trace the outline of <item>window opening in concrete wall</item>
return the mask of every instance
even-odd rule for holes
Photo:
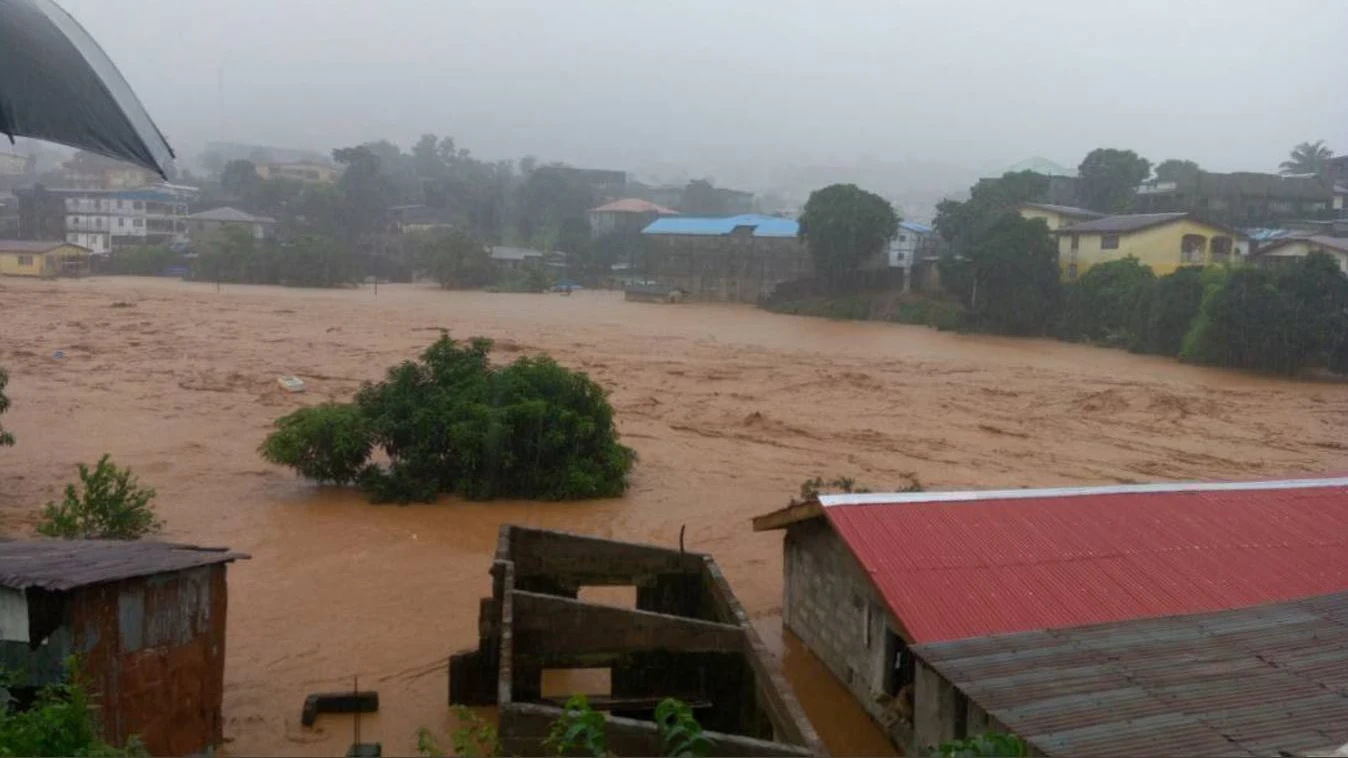
[[[619,585],[615,586],[582,586],[578,593],[578,599],[585,602],[623,608],[635,609],[637,596],[636,587],[632,585]]]
[[[906,687],[911,687],[914,681],[915,675],[914,659],[908,648],[908,644],[892,630],[886,628],[886,659],[889,664],[889,670],[885,678],[885,692],[892,696],[896,696]]]
[[[612,668],[566,669],[542,669],[541,694],[543,699],[563,702],[572,695],[583,694],[597,704],[603,703],[596,698],[610,698],[612,693]]]

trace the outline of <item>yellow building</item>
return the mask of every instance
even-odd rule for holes
[[[292,163],[278,163],[260,164],[256,166],[256,171],[261,179],[287,179],[309,183],[333,183],[338,179],[340,172],[338,168],[325,164],[313,162],[296,162]]]
[[[1253,256],[1259,265],[1273,267],[1287,263],[1315,252],[1321,252],[1329,255],[1336,260],[1341,270],[1348,274],[1348,238],[1309,235],[1304,237],[1286,238],[1274,241],[1262,247]]]
[[[1152,213],[1107,216],[1054,230],[1059,242],[1059,260],[1066,279],[1074,280],[1093,265],[1132,256],[1151,268],[1158,275],[1165,275],[1182,266],[1230,263],[1243,260],[1248,248],[1248,238],[1238,231],[1201,221],[1186,213]]]
[[[81,276],[89,271],[89,249],[81,246],[58,241],[0,240],[0,275],[21,276],[49,278],[60,276]]]
[[[1027,219],[1043,219],[1052,231],[1083,222],[1101,218],[1108,215],[1079,207],[1037,203],[1023,203],[1017,208],[1020,215]]]

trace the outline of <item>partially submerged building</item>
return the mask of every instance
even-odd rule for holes
[[[0,542],[0,668],[26,674],[25,686],[39,687],[64,680],[64,661],[73,655],[98,704],[104,739],[119,746],[136,735],[154,755],[184,755],[202,752],[223,743],[221,708],[223,689],[227,600],[226,565],[248,556],[224,550],[151,541],[25,540]]]
[[[799,225],[795,220],[752,214],[724,218],[666,217],[657,219],[642,231],[644,244],[635,266],[643,278],[669,289],[679,289],[695,300],[755,303],[771,295],[779,283],[812,276],[813,266],[807,247],[799,237]]]
[[[604,711],[608,746],[616,755],[664,755],[652,713],[659,701],[673,696],[689,704],[712,742],[712,755],[802,756],[823,754],[823,748],[774,659],[767,651],[713,560],[707,555],[507,525],[502,526],[492,567],[492,595],[480,601],[479,648],[450,656],[450,704],[499,706],[499,734],[506,755],[542,755],[549,726],[563,715],[562,697],[545,698],[542,683],[545,670],[607,668],[611,691],[587,694],[594,709]],[[635,608],[596,604],[577,598],[584,587],[634,586]]]
[[[1348,590],[1348,478],[1235,483],[1164,484],[1029,490],[831,495],[755,518],[754,530],[785,530],[783,624],[803,641],[907,754],[991,728],[1015,732],[1045,754],[1210,754],[1191,734],[1201,724],[1205,735],[1224,734],[1237,752],[1250,751],[1254,732],[1208,712],[1244,708],[1247,726],[1276,712],[1287,731],[1264,736],[1292,747],[1317,739],[1306,727],[1324,714],[1301,702],[1309,689],[1300,685],[1252,691],[1246,683],[1275,684],[1256,659],[1223,647],[1242,640],[1212,633],[1214,621],[1196,620],[1129,627],[1142,620],[1243,609]],[[1329,621],[1298,629],[1290,620],[1275,654],[1340,665],[1348,626],[1325,635]],[[1189,683],[1157,677],[1112,691],[1106,679],[1123,680],[1130,666],[1141,676],[1150,664],[1143,659],[1115,662],[1111,657],[1155,644],[1158,664],[1188,656]],[[1146,641],[1119,642],[1119,650],[1087,650],[1081,642],[1135,634],[1150,635]],[[1348,704],[1348,677],[1324,679],[1340,709]],[[1202,700],[1225,687],[1232,695],[1224,704]],[[1348,623],[1331,602],[1324,614],[1333,623]],[[1137,708],[1137,725],[1115,723],[1130,708]],[[1322,744],[1341,744],[1348,736],[1345,727]],[[1230,623],[1239,626],[1264,612],[1254,610]],[[1117,746],[1107,742],[1113,728],[1122,735]]]

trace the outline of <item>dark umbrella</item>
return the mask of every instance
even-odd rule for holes
[[[68,145],[142,166],[163,175],[174,153],[120,73],[95,40],[70,15],[50,0],[0,0],[0,134],[23,136]]]

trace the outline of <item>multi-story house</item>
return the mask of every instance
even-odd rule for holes
[[[1212,223],[1241,227],[1270,226],[1291,220],[1312,219],[1327,219],[1333,216],[1333,181],[1321,176],[1283,176],[1250,172],[1221,173],[1198,171],[1171,181],[1150,180],[1137,188],[1134,209],[1143,213],[1183,212]]]
[[[19,201],[20,235],[26,239],[58,239],[87,248],[94,254],[105,254],[121,248],[186,242],[189,233],[185,192],[172,188],[151,188],[121,190],[46,189],[40,186],[18,192]]]

